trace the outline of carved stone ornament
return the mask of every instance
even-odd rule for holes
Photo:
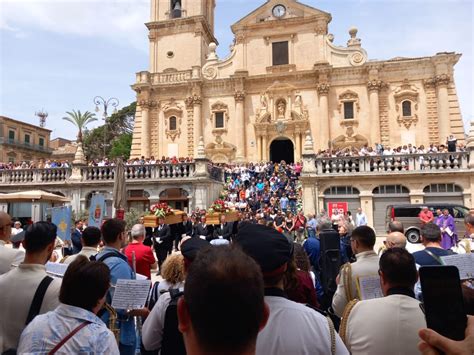
[[[321,95],[328,95],[330,89],[330,85],[327,83],[321,83],[317,85],[317,90],[320,96]]]
[[[202,104],[202,100],[201,96],[200,96],[196,94],[194,94],[193,97],[193,105],[200,105]]]
[[[387,86],[383,81],[373,79],[375,80],[369,80],[367,84],[368,91],[370,92],[375,91],[379,92],[379,91]]]
[[[284,133],[286,129],[286,125],[285,122],[281,121],[277,121],[276,125],[276,129],[277,131],[280,135]]]
[[[165,131],[166,137],[171,139],[174,142],[177,137],[180,137],[181,131],[180,127],[182,122],[183,111],[182,106],[177,103],[175,99],[171,99],[170,101],[163,105],[162,110],[164,114],[165,118]],[[176,129],[172,130],[170,128],[170,124],[169,124],[171,117],[175,117],[176,121]]]
[[[243,102],[245,99],[246,94],[245,91],[236,91],[234,95],[235,101],[238,102]]]
[[[450,76],[446,74],[440,74],[442,75],[437,75],[435,78],[437,87],[438,86],[449,85],[450,81]]]
[[[157,107],[158,103],[157,101],[151,100],[141,100],[140,99],[139,104],[143,109],[151,109]]]
[[[339,113],[343,113],[344,103],[347,102],[353,102],[354,104],[354,119],[344,119],[342,116],[342,120],[341,124],[344,124],[344,121],[355,121],[353,120],[357,118],[357,115],[360,110],[359,98],[357,93],[353,91],[349,90],[346,90],[346,91],[339,95],[339,102],[338,109]]]
[[[194,97],[190,96],[188,97],[184,100],[185,102],[185,104],[188,109],[191,108],[192,108],[193,104],[193,98]]]
[[[409,83],[408,79],[405,79],[400,87],[395,90],[394,97],[396,106],[397,116],[397,121],[400,127],[403,125],[406,129],[410,129],[411,125],[416,125],[418,122],[418,104],[419,94],[417,88],[413,86]],[[403,102],[408,101],[410,102],[411,114],[410,116],[403,116]]]
[[[180,137],[181,131],[179,128],[176,130],[168,130],[170,129],[166,128],[165,132],[167,138],[169,138],[174,142],[176,138],[176,137]],[[168,127],[168,124],[166,122],[166,126],[167,128]],[[168,122],[168,121],[169,120],[165,121]]]

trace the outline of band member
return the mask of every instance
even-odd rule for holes
[[[161,272],[161,265],[165,260],[167,256],[169,250],[172,245],[173,240],[171,232],[169,225],[164,224],[164,218],[160,217],[158,220],[159,224],[155,231],[155,234],[153,238],[153,242],[158,261],[158,265]]]

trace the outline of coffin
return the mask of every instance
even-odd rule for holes
[[[206,223],[210,225],[215,225],[220,223],[220,216],[224,213],[213,213],[211,214],[207,213],[206,216]],[[227,222],[233,222],[238,220],[239,216],[239,212],[234,210],[227,213],[225,213]]]
[[[178,210],[172,210],[172,213],[166,216],[165,219],[165,224],[169,224],[168,225],[180,223],[182,220],[182,215],[186,213],[185,212]],[[151,227],[153,228],[158,226],[158,217],[152,214],[150,215],[145,215],[144,218],[144,223],[145,227]]]

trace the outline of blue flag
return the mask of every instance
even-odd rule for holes
[[[91,204],[89,210],[89,215],[88,226],[93,226],[99,228],[101,227],[102,221],[104,217],[105,213],[106,204],[105,203],[105,196],[102,194],[94,194],[91,200]]]
[[[57,227],[57,236],[63,240],[63,241],[71,239],[72,211],[71,206],[64,206],[60,207],[55,207],[51,209],[51,213],[52,221]]]

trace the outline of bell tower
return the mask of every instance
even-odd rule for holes
[[[214,35],[214,16],[215,0],[151,0],[151,21],[145,25],[149,30],[150,52],[150,73],[180,71],[189,70],[197,66],[201,67],[205,64],[209,43],[216,42]]]

